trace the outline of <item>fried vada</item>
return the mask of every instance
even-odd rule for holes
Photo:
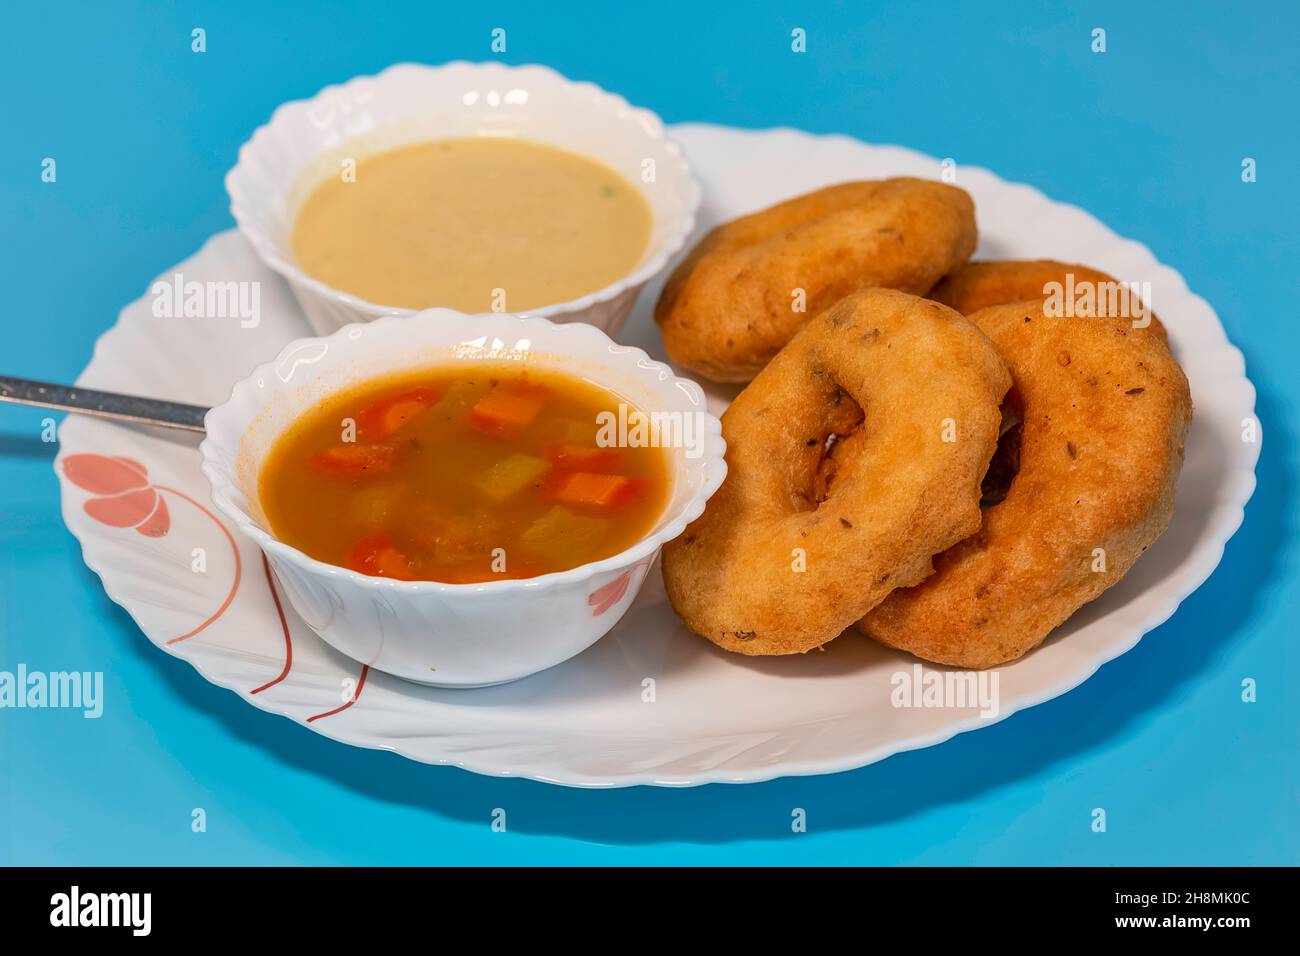
[[[940,302],[968,316],[987,307],[1024,301],[1048,302],[1052,295],[1059,295],[1061,308],[1076,317],[1103,314],[1131,317],[1134,328],[1148,328],[1163,339],[1167,339],[1167,333],[1161,322],[1133,290],[1106,273],[1083,265],[1042,259],[1038,260],[1000,260],[971,262],[944,278],[928,293],[927,297]]]
[[[912,177],[850,182],[821,189],[721,225],[708,233],[671,275],[654,310],[668,355],[679,365],[719,382],[746,382],[753,378],[810,318],[850,293],[876,286],[920,294],[930,290],[941,277],[966,263],[975,248],[977,237],[973,203],[968,194],[955,186]]]
[[[1162,338],[1131,327],[1128,319],[1047,317],[1041,305],[1024,302],[976,311],[970,319],[990,336],[1015,382],[1005,404],[1017,414],[1021,424],[1005,433],[989,475],[1012,471],[1001,501],[984,510],[980,531],[936,557],[934,575],[918,585],[899,589],[865,616],[858,627],[876,640],[929,661],[966,668],[985,668],[1013,661],[1041,643],[1051,631],[1122,578],[1165,529],[1170,521],[1192,408],[1187,379]],[[1011,469],[999,469],[998,461],[1019,456]]]
[[[1001,402],[1011,380],[986,335],[954,310],[903,292],[878,289],[852,294],[812,319],[737,397],[721,419],[729,474],[701,517],[663,549],[662,573],[671,605],[692,630],[724,648],[747,655],[795,654],[831,641],[896,588],[916,584],[932,573],[931,557],[973,533],[980,526],[980,484],[998,440]]]

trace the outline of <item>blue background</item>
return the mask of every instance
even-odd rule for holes
[[[539,62],[621,93],[671,122],[696,120],[750,127],[786,125],[898,143],[987,168],[1084,207],[1176,268],[1217,308],[1257,387],[1266,437],[1256,494],[1219,570],[1167,623],[1076,691],[989,728],[855,772],[742,787],[586,792],[481,777],[345,747],[252,708],[151,646],[101,590],[61,522],[51,446],[39,442],[39,412],[0,407],[0,668],[104,670],[108,710],[98,722],[62,711],[0,711],[0,863],[669,863],[1294,864],[1298,861],[1296,478],[1297,328],[1297,93],[1300,4],[1090,3],[1084,13],[1063,4],[854,3],[837,6],[749,3],[733,8],[659,1],[607,10],[501,3],[452,8],[433,4],[24,4],[0,15],[0,219],[3,229],[0,371],[70,382],[87,363],[95,339],[152,278],[231,224],[222,179],[241,143],[281,102],[400,60],[490,59],[489,30],[507,28],[510,62]],[[207,808],[208,833],[190,832],[190,808]],[[42,157],[58,159],[58,184],[40,182]],[[1242,678],[1259,680],[1259,702],[1239,702]],[[807,809],[809,832],[790,833],[791,808]],[[807,29],[808,53],[790,53],[791,28]],[[1091,808],[1107,808],[1108,833],[1090,832]],[[1090,30],[1107,29],[1108,52],[1090,53]],[[208,53],[190,52],[192,27],[206,28]],[[491,832],[492,808],[508,810],[509,832]],[[1241,182],[1240,161],[1258,160],[1258,183]]]

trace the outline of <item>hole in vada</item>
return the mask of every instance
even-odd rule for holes
[[[807,510],[815,509],[829,497],[838,466],[836,455],[837,449],[841,449],[843,441],[859,431],[865,416],[862,407],[842,388],[836,387],[829,402],[827,418],[819,434],[809,440],[809,447],[816,449],[816,458],[813,463],[810,487],[803,494]]]
[[[986,509],[1000,503],[1006,498],[1015,477],[1019,469],[1023,426],[1022,425],[1023,410],[1013,388],[1006,397],[1001,408],[1003,418],[998,443],[981,485],[981,509]]]

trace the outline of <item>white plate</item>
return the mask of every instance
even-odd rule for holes
[[[1122,583],[1080,612],[1031,655],[999,671],[1000,711],[992,718],[973,709],[898,709],[891,705],[891,677],[915,662],[850,632],[820,653],[764,660],[731,655],[688,633],[667,605],[657,570],[624,620],[594,647],[557,668],[506,686],[470,691],[423,688],[364,669],[326,646],[285,608],[283,620],[259,551],[247,541],[236,541],[213,515],[194,439],[74,417],[63,423],[58,461],[65,522],[82,543],[85,560],[155,645],[192,663],[204,677],[257,705],[340,741],[479,772],[588,787],[746,782],[855,768],[907,749],[932,745],[1068,691],[1165,620],[1215,568],[1254,488],[1259,442],[1243,440],[1243,422],[1253,422],[1255,392],[1214,311],[1141,244],[1120,238],[1079,208],[1052,202],[1030,187],[1005,183],[987,171],[962,167],[956,181],[975,196],[981,233],[979,257],[1052,257],[1097,266],[1127,281],[1151,282],[1153,303],[1189,376],[1196,408],[1172,526]],[[218,235],[164,278],[260,282],[261,324],[244,329],[237,318],[157,318],[149,294],[124,309],[116,326],[103,335],[79,384],[205,404],[224,401],[233,382],[309,329],[286,286],[234,231]],[[911,151],[785,130],[754,132],[690,124],[673,129],[705,186],[702,227],[830,182],[899,174],[940,177],[940,161]],[[141,465],[168,509],[165,534],[157,514],[147,523],[156,536],[104,524],[84,510],[93,494],[67,480],[63,463],[73,454],[124,456]],[[659,283],[650,286],[620,339],[663,355],[650,313]],[[196,548],[206,568],[195,572]]]

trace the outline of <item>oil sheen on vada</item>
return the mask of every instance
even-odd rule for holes
[[[1162,338],[1119,318],[1048,317],[1039,303],[1021,303],[978,310],[970,319],[990,336],[1014,380],[1006,403],[1022,422],[1004,435],[989,476],[1004,483],[994,492],[978,532],[935,558],[935,574],[918,585],[899,589],[863,618],[858,628],[877,640],[933,662],[967,668],[986,668],[1014,660],[1033,648],[1077,610],[1120,580],[1162,533],[1170,521],[1192,408],[1187,379]]]
[[[978,240],[973,205],[968,193],[954,186],[922,179],[896,178],[845,183],[821,189],[724,224],[708,233],[671,275],[654,310],[668,354],[677,364],[718,382],[746,382],[753,378],[810,318],[852,292],[878,286],[921,295],[968,260]]]
[[[729,475],[702,515],[663,550],[663,576],[672,606],[692,630],[726,649],[749,655],[799,654],[833,639],[896,588],[918,583],[932,572],[931,557],[979,529],[981,481],[997,443],[1001,418],[999,406],[1011,380],[989,339],[973,323],[945,306],[901,292],[878,289],[850,295],[811,320],[736,398],[722,418]]]

